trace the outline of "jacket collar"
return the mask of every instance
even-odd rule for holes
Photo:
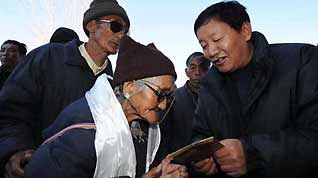
[[[64,55],[68,57],[64,58],[64,62],[67,64],[77,66],[87,66],[87,64],[84,58],[80,53],[79,49],[77,48],[84,42],[75,39],[69,42],[64,45]]]
[[[251,85],[251,90],[249,96],[247,100],[247,104],[243,109],[243,113],[246,113],[252,105],[264,90],[268,84],[272,74],[273,62],[274,62],[272,57],[270,53],[269,45],[264,35],[258,32],[253,32],[252,37],[252,42],[254,47],[254,51],[252,59],[252,63],[253,77]]]

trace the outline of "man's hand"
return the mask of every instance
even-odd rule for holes
[[[195,171],[206,174],[207,175],[212,175],[216,174],[217,170],[216,166],[212,158],[208,158],[193,164],[193,166],[195,170]]]
[[[10,158],[6,164],[5,169],[5,178],[23,178],[24,176],[24,172],[23,167],[26,162],[30,160],[34,151],[35,150],[24,150],[26,151],[21,151],[16,153],[10,157]]]
[[[220,166],[223,172],[228,175],[234,177],[238,177],[243,175],[247,173],[246,161],[242,144],[241,144],[240,140],[236,139],[227,139],[220,141],[224,146],[224,147],[219,150],[215,152],[215,158],[217,162]]]
[[[152,169],[141,177],[144,178],[183,178],[187,178],[188,176],[188,174],[186,170],[186,167],[181,165],[175,164],[170,163],[172,159],[170,158],[165,158],[161,163],[160,165]]]

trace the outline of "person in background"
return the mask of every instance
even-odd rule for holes
[[[160,131],[158,123],[159,118],[157,112],[167,108],[167,98],[171,93],[177,76],[172,62],[164,54],[150,46],[144,46],[127,36],[121,41],[114,78],[115,94],[105,75],[100,76],[92,88],[80,99],[70,105],[60,114],[56,120],[44,133],[47,140],[33,155],[33,159],[26,165],[25,178],[42,177],[76,178],[80,177],[84,178],[121,177],[151,178],[156,177],[166,178],[173,177],[188,177],[185,167],[170,163],[171,159],[167,158],[157,167],[149,171],[149,167],[159,146],[160,140]],[[40,169],[44,167],[49,169]]]
[[[52,43],[60,43],[64,44],[75,39],[79,40],[79,38],[77,34],[74,30],[64,27],[59,27],[59,28],[55,30],[51,37],[49,42]]]
[[[15,40],[7,40],[1,45],[0,54],[0,60],[1,64],[0,69],[0,91],[4,84],[4,83],[10,75],[13,70],[16,66],[26,54],[27,52],[27,46],[23,43],[19,42]]]
[[[27,161],[31,159],[33,150],[42,142],[41,134],[42,130],[48,127],[55,120],[57,116],[67,105],[83,96],[93,85],[98,76],[105,73],[110,76],[113,76],[112,68],[109,64],[108,56],[117,53],[121,38],[129,31],[130,23],[129,19],[124,9],[120,6],[116,0],[93,0],[90,5],[89,9],[84,13],[83,22],[83,29],[88,37],[88,42],[84,43],[78,40],[74,40],[66,44],[54,43],[50,43],[40,47],[30,52],[25,58],[24,62],[18,65],[5,84],[0,93],[0,174],[5,169],[5,177],[10,178],[14,178],[23,177],[24,172],[23,167]]]
[[[161,124],[162,134],[162,146],[160,146],[160,154],[166,155],[175,151],[191,143],[192,130],[192,126],[193,118],[197,103],[201,80],[205,77],[210,66],[211,62],[204,57],[203,53],[199,52],[194,52],[187,58],[185,72],[188,78],[189,78],[186,82],[182,87],[176,89],[173,93],[173,95],[175,98],[174,102],[167,116]],[[200,177],[195,172],[189,171],[190,174],[189,177]],[[163,156],[160,157],[163,158]]]
[[[209,175],[218,175],[222,177],[287,177],[291,178],[308,177],[317,177],[318,159],[317,150],[318,146],[318,50],[316,46],[309,44],[269,44],[263,34],[252,30],[249,16],[244,6],[236,1],[227,1],[214,4],[201,12],[194,24],[194,31],[205,55],[213,64],[201,86],[198,103],[194,118],[193,139],[197,140],[206,137],[213,136],[225,146],[214,153],[213,158],[208,158],[195,164],[196,169]]]
[[[182,87],[178,88],[172,93],[175,98],[174,103],[167,117],[163,122],[163,124],[170,128],[169,137],[169,152],[172,152],[190,143],[191,143],[191,139],[192,121],[197,102],[200,87],[200,83],[203,77],[205,77],[210,66],[210,61],[205,58],[201,52],[194,52],[187,58],[185,72],[188,78],[189,78],[186,82]]]

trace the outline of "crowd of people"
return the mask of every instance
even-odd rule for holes
[[[269,44],[263,34],[252,30],[250,19],[245,7],[237,1],[222,1],[211,5],[199,14],[194,23],[194,34],[202,48],[202,52],[189,52],[189,57],[185,61],[185,72],[188,78],[185,84],[177,89],[175,83],[177,76],[172,61],[152,43],[145,46],[129,35],[130,19],[124,8],[115,0],[93,0],[83,17],[83,29],[88,38],[86,42],[81,41],[74,30],[63,27],[59,28],[53,33],[49,42],[27,53],[27,48],[25,44],[15,40],[7,40],[1,46],[0,57],[1,61],[0,74],[0,177],[9,178],[91,178],[112,178],[117,177],[152,178],[263,177],[287,177],[298,178],[317,176],[318,156],[315,152],[318,148],[318,58],[318,47],[310,44],[292,43]],[[186,164],[176,163],[169,154],[187,145],[212,136],[224,146],[205,159]],[[117,63],[114,72],[108,56],[117,54]]]

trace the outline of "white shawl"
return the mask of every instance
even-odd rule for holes
[[[97,79],[95,84],[85,95],[96,126],[95,147],[97,160],[94,178],[109,178],[123,176],[128,176],[132,178],[135,178],[136,160],[135,151],[129,126],[121,106],[116,97],[110,84],[106,78],[110,77],[104,74]],[[160,140],[160,130],[158,124],[149,128],[146,164],[146,173],[148,170],[150,165],[154,158],[159,146]]]

